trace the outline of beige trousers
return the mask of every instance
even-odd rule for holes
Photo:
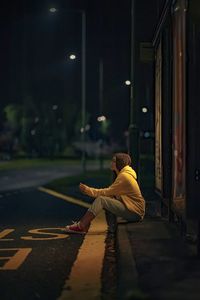
[[[88,210],[94,214],[96,216],[100,213],[102,209],[104,209],[112,213],[117,216],[122,217],[122,218],[127,220],[128,221],[137,221],[141,220],[141,217],[136,213],[132,212],[126,208],[126,207],[122,201],[111,197],[104,196],[100,196],[96,198],[91,206]]]

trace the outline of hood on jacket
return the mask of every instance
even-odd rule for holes
[[[121,173],[126,173],[132,176],[136,179],[137,179],[137,175],[136,172],[132,169],[133,168],[129,166],[125,166],[120,172]]]

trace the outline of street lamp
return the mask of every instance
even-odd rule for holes
[[[52,7],[48,10],[52,13],[54,13],[58,10],[54,7]]]
[[[81,115],[81,128],[84,128],[81,132],[82,142],[83,146],[82,151],[82,169],[84,173],[86,169],[86,160],[85,141],[85,132],[86,112],[86,107],[85,109],[86,103],[86,14],[84,10],[74,10],[68,9],[70,10],[65,10],[63,11],[69,12],[80,13],[82,18],[82,43],[81,47],[82,57],[82,69],[81,74],[82,82],[82,86]],[[57,11],[58,10],[54,7],[53,7],[48,10],[52,13],[56,13]],[[77,57],[73,54],[73,58],[70,59],[74,59]]]
[[[126,80],[125,83],[127,86],[131,85],[131,81],[130,80]]]
[[[75,60],[76,59],[76,55],[74,54],[70,54],[69,58],[71,59],[69,60]]]
[[[106,121],[106,117],[102,115],[102,116],[97,117],[97,121],[99,122],[103,122]]]
[[[147,107],[142,107],[142,111],[143,113],[147,113],[148,111]]]
[[[52,110],[57,110],[58,109],[58,105],[56,104],[55,103],[52,107]]]

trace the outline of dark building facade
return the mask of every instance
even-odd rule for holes
[[[167,0],[163,9],[159,22],[158,22],[153,41],[155,52],[155,66],[154,70],[155,88],[155,188],[161,199],[163,204],[169,208],[169,220],[179,219],[182,225],[182,229],[188,233],[192,219],[192,228],[199,241],[200,197],[200,106],[199,100],[200,98],[200,81],[199,77],[200,65],[200,24],[200,2],[196,0],[177,0],[171,1]]]

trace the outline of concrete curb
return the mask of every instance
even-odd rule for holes
[[[128,299],[132,297],[135,293],[136,290],[138,290],[138,274],[135,261],[133,257],[133,255],[131,247],[126,228],[126,224],[120,224],[118,225],[117,234],[117,239],[118,261],[118,290],[117,295],[118,295],[117,299]]]

